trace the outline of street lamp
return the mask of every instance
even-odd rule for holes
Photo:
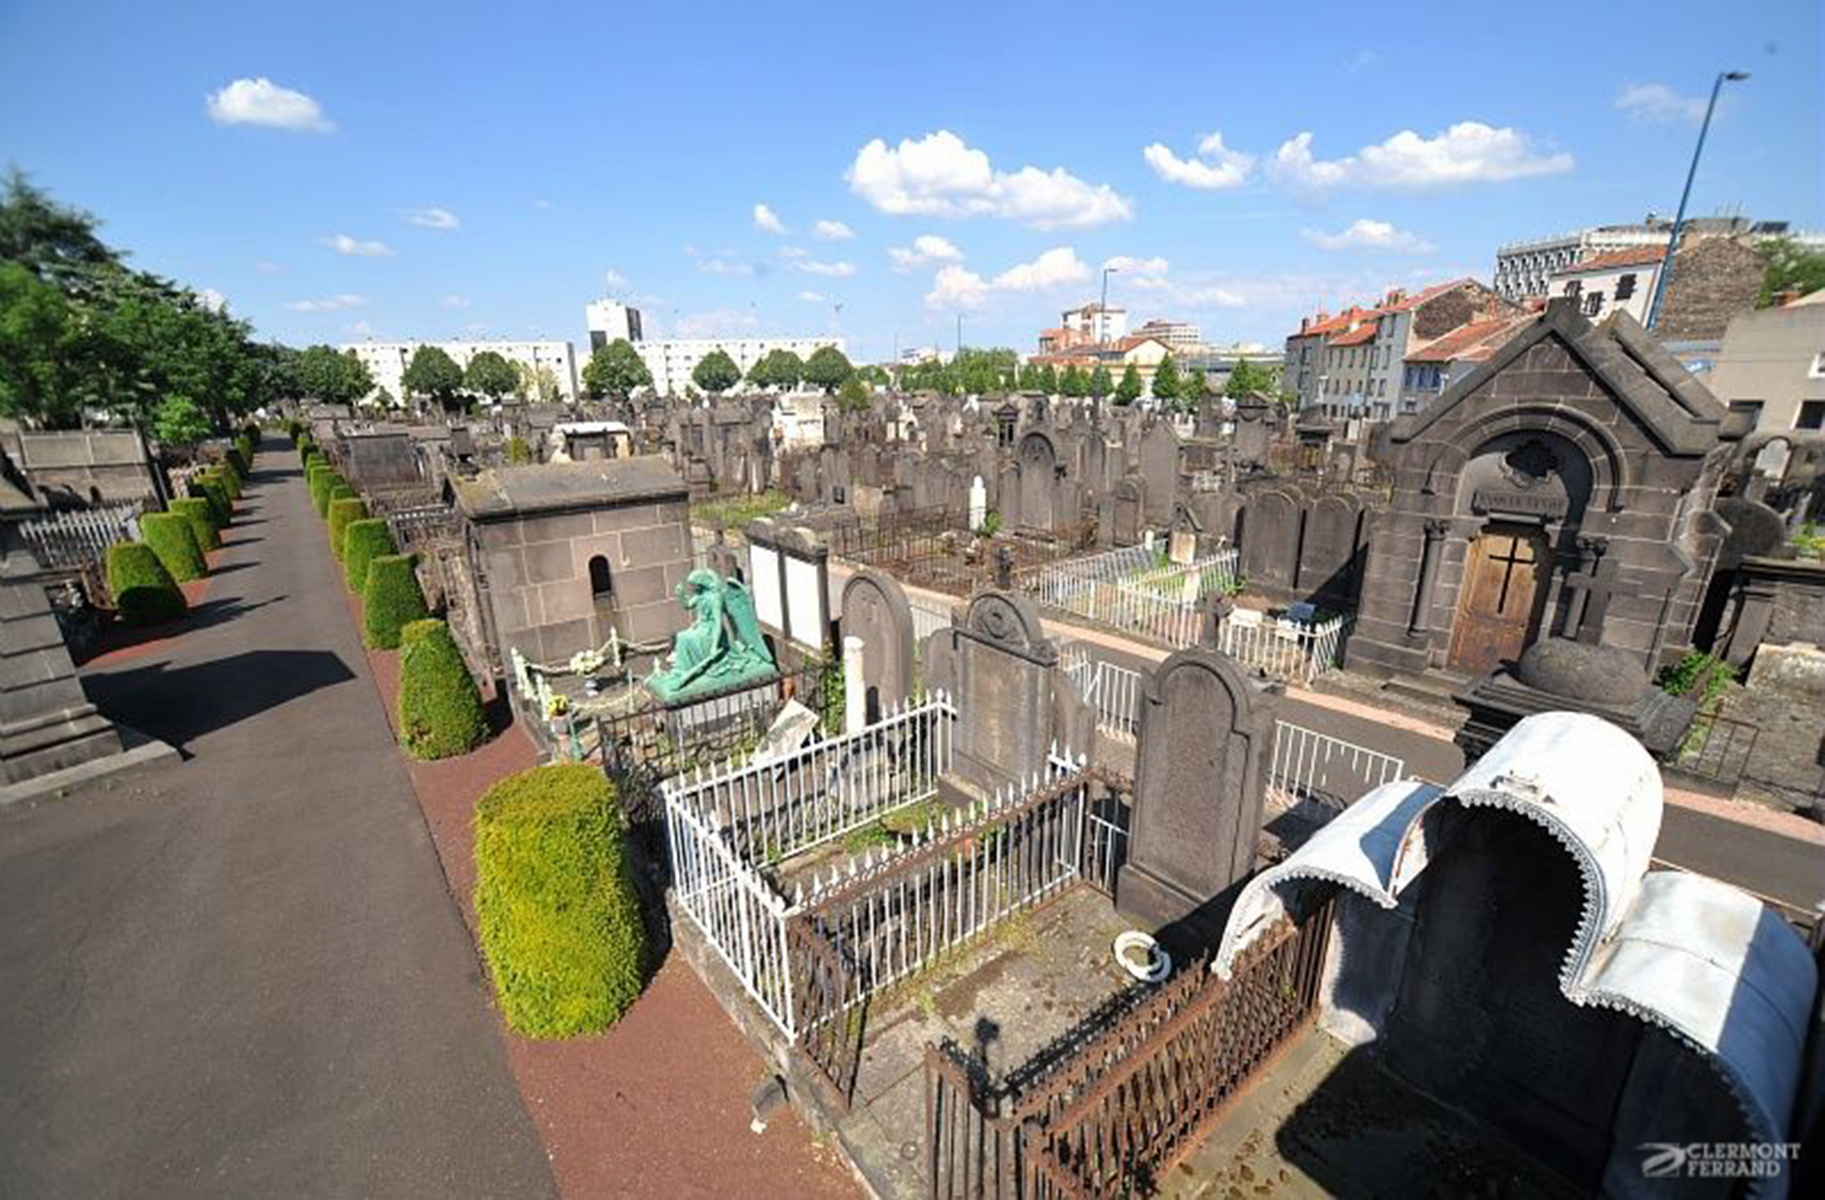
[[[1661,269],[1657,274],[1654,293],[1644,326],[1651,331],[1655,327],[1674,268],[1675,259],[1678,251],[1687,205],[1710,124],[1722,85],[1727,81],[1735,82],[1747,80],[1750,74],[1740,71],[1728,71],[1717,74],[1696,144]]]
[[[1098,342],[1107,341],[1106,335],[1108,331],[1107,300],[1108,277],[1112,273],[1118,272],[1119,268],[1111,266],[1105,266],[1102,271],[1101,286],[1101,294],[1097,322]]]

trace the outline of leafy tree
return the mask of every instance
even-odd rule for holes
[[[805,382],[822,389],[827,395],[832,394],[850,377],[854,369],[844,354],[833,346],[823,346],[816,350],[805,363],[803,378]]]
[[[407,394],[425,397],[435,400],[447,411],[453,411],[463,407],[460,392],[463,385],[463,371],[441,347],[421,344],[415,351],[402,376],[402,388]]]
[[[1156,399],[1169,404],[1174,402],[1179,398],[1181,390],[1181,380],[1177,366],[1172,356],[1168,353],[1156,367],[1152,383],[1152,394]]]
[[[1020,386],[1025,389],[1041,391],[1049,395],[1057,393],[1060,389],[1058,374],[1052,364],[1048,363],[1035,366],[1029,365],[1020,374]]]
[[[556,374],[549,366],[539,366],[533,371],[534,393],[539,401],[545,403],[553,403],[561,399],[562,393]]]
[[[162,445],[186,448],[193,447],[211,435],[212,427],[209,416],[201,406],[184,396],[172,396],[163,401],[156,410],[153,421],[153,434]]]
[[[724,350],[717,348],[700,360],[692,372],[692,381],[696,386],[713,395],[718,395],[739,383],[743,376],[737,364]]]
[[[849,379],[845,380],[840,389],[837,397],[839,409],[844,412],[860,412],[868,409],[872,400],[872,392],[857,375],[852,375]]]
[[[496,351],[485,350],[476,354],[469,362],[464,372],[464,384],[468,390],[485,395],[497,403],[517,388],[520,378],[514,364]]]
[[[1230,375],[1225,388],[1225,396],[1231,399],[1241,399],[1257,391],[1267,395],[1273,395],[1277,389],[1277,377],[1275,371],[1270,368],[1254,364],[1245,358],[1238,360]]]
[[[798,387],[804,376],[805,363],[797,354],[782,347],[771,351],[756,363],[748,377],[748,382],[757,387],[775,387],[782,391],[790,391]]]
[[[652,377],[649,369],[628,339],[618,338],[594,351],[583,372],[584,389],[593,397],[623,400],[635,389],[652,385]]]
[[[68,302],[57,288],[40,280],[22,265],[0,262],[0,414],[48,428],[71,428],[81,424],[82,389],[74,354],[80,336]]]
[[[1114,391],[1114,402],[1121,406],[1131,405],[1142,394],[1143,386],[1136,364],[1129,363]]]
[[[1106,365],[1099,362],[1090,376],[1088,389],[1090,395],[1099,400],[1109,396],[1114,389],[1112,377]]]
[[[1195,367],[1190,369],[1180,378],[1175,406],[1181,411],[1194,412],[1207,394],[1208,381],[1204,367]]]
[[[856,375],[865,383],[875,387],[892,387],[892,378],[887,369],[879,364],[869,364],[855,368]]]
[[[330,346],[321,344],[308,347],[298,355],[295,372],[301,394],[329,403],[351,404],[370,393],[374,386],[370,372],[353,351],[339,352]]]
[[[1825,253],[1809,250],[1791,238],[1778,238],[1765,243],[1760,247],[1768,263],[1757,303],[1758,308],[1772,305],[1777,294],[1791,290],[1806,294],[1825,288]]]
[[[397,400],[386,387],[382,386],[374,390],[372,401],[374,405],[384,408],[391,408],[397,406]]]
[[[1059,381],[1059,390],[1064,396],[1072,398],[1084,398],[1090,394],[1090,380],[1076,363],[1067,365]]]

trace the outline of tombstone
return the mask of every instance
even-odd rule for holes
[[[1354,608],[1360,531],[1364,517],[1360,503],[1353,498],[1327,496],[1320,499],[1310,512],[1300,553],[1297,586],[1302,595],[1321,607],[1331,609]]]
[[[1143,437],[1140,448],[1140,471],[1146,485],[1146,521],[1152,527],[1164,529],[1170,521],[1178,486],[1181,448],[1179,435],[1167,421],[1158,421]]]
[[[1116,906],[1125,916],[1155,930],[1188,917],[1254,869],[1273,730],[1273,697],[1250,684],[1230,658],[1207,649],[1197,648],[1175,652],[1147,679],[1142,700],[1129,856],[1117,879]]]
[[[979,593],[953,620],[953,626],[933,636],[948,637],[954,658],[954,697],[959,711],[953,768],[963,801],[1041,770],[1054,738],[1058,652],[1055,644],[1044,636],[1038,611],[1027,597],[999,590]]]
[[[1050,534],[1056,532],[1060,526],[1057,489],[1059,459],[1054,443],[1049,435],[1039,430],[1030,430],[1020,441],[1015,463],[1018,474],[1019,504],[1019,526]]]
[[[974,475],[968,493],[968,511],[969,529],[980,530],[985,524],[988,504],[986,488],[981,475]]]
[[[900,585],[890,576],[870,568],[860,568],[847,580],[842,593],[840,616],[844,637],[859,637],[863,643],[861,673],[867,723],[873,723],[887,707],[904,703],[914,688],[914,626],[911,608]]]
[[[1011,531],[1024,524],[1020,512],[1020,468],[1010,462],[998,475],[999,485],[996,491],[996,508],[1001,512],[1001,527]]]
[[[1791,454],[1791,443],[1786,439],[1777,437],[1766,442],[1757,453],[1753,461],[1754,470],[1758,474],[1775,483],[1780,482],[1784,477]]]
[[[1113,493],[1112,531],[1114,544],[1118,546],[1132,546],[1140,544],[1145,533],[1146,487],[1139,477],[1129,476],[1118,482]]]
[[[1192,508],[1182,502],[1175,504],[1168,539],[1168,556],[1171,563],[1178,566],[1188,566],[1196,561],[1199,541],[1203,531],[1202,523]],[[1196,576],[1192,575],[1187,578],[1194,581]]]
[[[1262,491],[1251,497],[1248,504],[1242,550],[1242,566],[1251,583],[1282,587],[1291,587],[1297,568],[1303,512],[1291,497],[1280,491]]]

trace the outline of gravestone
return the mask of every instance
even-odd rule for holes
[[[1168,555],[1170,563],[1180,566],[1188,566],[1196,560],[1199,541],[1203,531],[1202,523],[1192,508],[1182,502],[1174,505],[1168,540]],[[1197,576],[1193,575],[1187,579],[1195,582]]]
[[[1117,878],[1117,910],[1143,926],[1156,929],[1188,917],[1254,869],[1273,725],[1273,696],[1249,683],[1229,657],[1196,647],[1172,654],[1146,682],[1142,700],[1129,858]]]
[[[1363,518],[1361,505],[1356,501],[1337,496],[1325,496],[1315,505],[1307,522],[1300,554],[1297,586],[1304,596],[1321,607],[1333,609],[1354,607],[1357,555],[1360,542],[1359,532]]]
[[[1251,582],[1284,587],[1291,587],[1297,567],[1303,511],[1289,495],[1276,491],[1263,491],[1252,497],[1248,503],[1242,552],[1243,568]]]
[[[1145,486],[1139,478],[1130,476],[1119,481],[1115,487],[1113,499],[1113,539],[1116,546],[1132,546],[1141,543],[1145,525]]]
[[[841,623],[844,636],[860,638],[864,644],[862,656],[862,681],[867,720],[873,722],[888,707],[905,702],[914,687],[914,628],[911,608],[900,585],[890,576],[870,568],[860,568],[846,581],[841,598]]]
[[[987,492],[982,476],[978,474],[973,477],[968,493],[969,529],[980,530],[985,523],[987,511]]]
[[[1140,448],[1140,471],[1146,485],[1146,522],[1156,528],[1165,528],[1171,518],[1173,503],[1177,492],[1180,461],[1180,438],[1168,422],[1159,420],[1144,435]]]
[[[1027,597],[1000,591],[981,592],[954,616],[952,627],[933,636],[947,639],[953,662],[939,671],[954,677],[954,699],[959,712],[954,750],[952,797],[961,803],[1042,769],[1056,733],[1056,682],[1063,682],[1056,644],[1044,636],[1038,611]]]
[[[1019,525],[1048,534],[1057,532],[1059,525],[1057,506],[1058,454],[1050,436],[1035,429],[1021,438],[1016,459],[1019,482]]]

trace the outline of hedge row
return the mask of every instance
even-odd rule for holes
[[[151,547],[144,542],[121,542],[110,547],[107,556],[109,590],[119,617],[126,624],[138,626],[153,625],[181,617],[187,610],[187,602],[173,578]]]
[[[404,626],[416,621],[426,619],[430,614],[417,580],[412,555],[382,555],[371,559],[364,591],[365,626],[364,639],[368,648],[397,649]]]
[[[215,518],[213,506],[206,497],[193,496],[174,499],[169,506],[169,511],[184,518],[190,526],[193,535],[200,549],[207,551],[219,548],[221,544],[219,527]]]
[[[144,542],[153,552],[172,579],[180,583],[202,578],[207,568],[202,549],[186,516],[173,512],[148,513],[140,518],[140,530]]]
[[[479,691],[444,620],[426,619],[408,623],[401,632],[400,689],[398,700],[398,724],[401,743],[416,759],[433,760],[468,753],[485,739],[487,727]]]
[[[336,559],[342,560],[345,550],[344,540],[347,526],[352,522],[369,516],[365,503],[354,496],[351,489],[350,495],[332,500],[328,510],[327,529],[331,551]]]
[[[345,584],[351,592],[364,595],[371,561],[376,557],[398,554],[384,518],[366,518],[351,521],[344,530],[342,558]]]
[[[499,781],[480,799],[475,810],[476,903],[482,945],[504,1017],[513,1029],[530,1036],[561,1037],[598,1032],[615,1023],[641,993],[649,960],[646,933],[630,871],[613,790],[600,770],[581,763],[537,767]]]

